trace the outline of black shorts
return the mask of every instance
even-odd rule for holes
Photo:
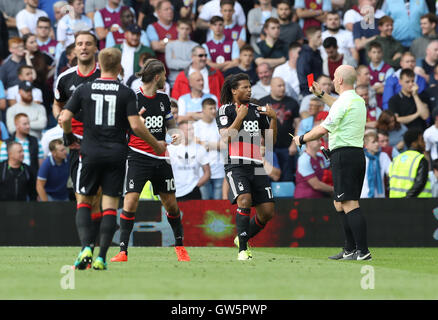
[[[128,154],[126,165],[126,174],[124,186],[124,194],[132,192],[141,193],[147,181],[151,181],[155,196],[161,193],[175,193],[175,182],[171,165],[164,160],[160,159],[155,159],[130,150]]]
[[[353,200],[359,200],[361,193],[365,174],[366,162],[363,148],[347,147],[336,149],[330,153],[331,155],[330,160],[333,180],[334,188],[334,200],[338,202]]]
[[[121,161],[104,163],[100,162],[87,162],[87,160],[79,157],[78,167],[75,188],[75,192],[82,195],[95,196],[100,186],[102,189],[102,194],[112,197],[118,197],[122,195],[125,172],[125,164]]]
[[[270,179],[263,170],[263,167],[256,167],[249,165],[241,165],[243,166],[234,167],[226,170],[226,178],[230,187],[228,197],[232,204],[236,204],[239,195],[249,193],[252,197],[252,206],[267,202],[274,202]]]
[[[184,196],[176,198],[178,202],[193,200],[202,200],[202,196],[199,187],[196,186],[190,193]]]
[[[72,150],[72,148],[69,152],[70,156],[70,175],[74,189],[75,191],[76,189],[76,184],[77,184],[76,180],[79,163],[79,150]]]

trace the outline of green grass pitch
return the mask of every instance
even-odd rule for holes
[[[339,248],[252,248],[254,259],[250,261],[237,261],[237,250],[233,248],[203,247],[187,247],[191,262],[178,262],[173,248],[130,248],[128,263],[108,263],[108,271],[93,270],[61,272],[63,266],[72,264],[77,255],[79,249],[70,247],[0,247],[0,299],[109,299],[184,300],[248,300],[345,299],[438,299],[438,248],[371,248],[373,260],[360,262],[352,261],[333,261],[326,258],[338,252]],[[118,252],[118,248],[111,247],[108,254],[108,259]],[[63,289],[61,285],[72,285],[75,289]]]

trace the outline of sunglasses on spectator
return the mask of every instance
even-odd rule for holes
[[[200,55],[196,55],[201,58],[202,57],[207,57],[207,54],[198,54]]]

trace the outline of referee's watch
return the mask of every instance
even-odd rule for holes
[[[300,145],[304,145],[306,142],[304,140],[304,134],[300,136],[299,139]]]
[[[325,91],[322,91],[320,95],[316,95],[317,97],[321,99],[325,94]]]

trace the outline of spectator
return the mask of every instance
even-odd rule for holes
[[[43,150],[41,145],[37,138],[31,135],[30,134],[30,125],[29,118],[26,114],[22,113],[21,114],[17,114],[14,118],[15,131],[6,142],[13,141],[18,142],[23,145],[24,154],[24,158],[23,162],[31,168],[31,172],[36,176],[38,169],[44,158]],[[8,155],[6,145],[7,144],[3,143],[0,149],[0,162],[7,160]]]
[[[324,103],[319,99],[315,96],[311,96],[309,103],[308,112],[308,116],[300,121],[300,122],[296,135],[300,136],[303,135],[308,132],[315,126],[316,120],[317,115],[322,111],[324,107]],[[303,148],[305,147],[304,145]]]
[[[36,27],[37,21],[39,17],[44,16],[49,17],[45,11],[38,9],[39,0],[23,0],[25,4],[25,8],[18,12],[16,16],[16,26],[19,32],[20,37],[28,33],[36,34]]]
[[[36,188],[40,201],[46,202],[49,201],[69,201],[69,193],[67,187],[67,183],[69,176],[69,172],[68,155],[66,147],[64,145],[62,140],[58,139],[52,141],[49,145],[50,154],[43,162],[38,172],[36,184]]]
[[[402,153],[392,161],[389,171],[389,176],[390,180],[389,185],[390,187],[389,198],[428,198],[432,197],[430,181],[428,179],[429,164],[423,153],[425,148],[422,131],[418,129],[409,129],[404,135],[404,140],[408,150]]]
[[[21,65],[18,70],[18,78],[20,82],[24,81],[33,82],[34,72],[35,72],[33,66]],[[19,84],[11,87],[7,90],[7,101],[9,106],[15,105],[17,103],[21,102],[21,97],[19,93]],[[42,104],[43,100],[43,95],[41,90],[35,87],[32,89],[32,93],[33,101],[37,104]]]
[[[306,30],[310,27],[314,27],[321,30],[322,25],[325,21],[328,12],[332,11],[332,4],[330,0],[325,0],[312,2],[303,0],[295,0],[295,6],[297,15],[300,19],[300,24],[303,30],[307,37]]]
[[[298,199],[303,198],[320,198],[327,197],[328,195],[333,193],[333,187],[323,182],[322,181],[324,173],[324,169],[328,167],[328,162],[320,152],[321,142],[318,138],[318,140],[309,141],[306,145],[306,150],[300,156],[298,160],[296,176],[296,184],[294,198]]]
[[[408,129],[415,128],[422,130],[426,129],[426,124],[425,120],[427,120],[430,114],[426,103],[421,100],[418,94],[418,85],[414,82],[415,75],[413,71],[409,69],[403,69],[400,75],[400,84],[402,88],[400,92],[391,98],[388,103],[388,109],[395,114],[398,122],[406,125]]]
[[[397,40],[406,48],[410,47],[413,40],[421,36],[420,19],[424,14],[428,13],[428,9],[425,0],[409,1],[408,6],[407,3],[401,0],[386,0],[383,5],[382,8],[386,15],[390,16],[394,21],[394,26],[393,37]]]
[[[438,36],[436,30],[438,24],[438,20],[437,16],[433,13],[429,13],[424,15],[420,18],[420,24],[422,36],[415,39],[410,47],[410,50],[417,59],[421,59],[425,58],[425,55],[427,47],[431,41],[438,40]]]
[[[180,72],[189,66],[191,62],[191,55],[192,49],[198,45],[196,42],[190,40],[190,34],[192,30],[192,24],[190,20],[179,20],[177,23],[178,38],[174,41],[171,42],[166,45],[165,53],[165,57],[169,71],[168,81],[172,87],[179,72]]]
[[[293,13],[291,5],[289,0],[279,0],[276,7],[277,11],[278,19],[280,23],[280,34],[279,39],[283,41],[288,48],[292,43],[297,42],[302,45],[304,41],[304,34],[299,24],[292,20]]]
[[[438,104],[438,86],[436,85],[432,85],[423,91],[420,95],[421,100],[427,103],[429,110],[434,110]],[[434,72],[433,76],[434,80],[438,82],[438,66],[437,64],[434,68]]]
[[[161,0],[151,0],[147,1],[144,1],[138,13],[138,22],[137,22],[140,27],[145,30],[147,26],[154,23],[158,20],[157,17],[156,9],[157,5]],[[179,19],[175,16],[174,19],[176,21]]]
[[[121,15],[123,10],[128,9],[132,14],[132,20],[125,24],[125,28],[135,22],[134,19],[135,11],[131,8],[127,6],[124,6],[121,4],[122,0],[108,0],[106,6],[95,12],[93,17],[95,31],[97,36],[100,41],[99,46],[100,48],[111,47],[106,45],[106,39],[109,33],[113,33],[114,39],[120,39],[120,42],[114,41],[118,44],[123,42],[123,30],[120,30],[121,20]]]
[[[85,3],[85,13],[90,19],[94,21],[94,16],[96,12],[102,9],[104,9],[107,4],[107,0],[86,0]]]
[[[16,24],[16,16],[20,11],[24,9],[26,5],[24,1],[19,0],[19,1],[4,0],[0,0],[0,9],[3,13],[8,30],[9,38],[18,37],[19,35]]]
[[[57,41],[61,43],[64,48],[71,44],[75,41],[74,33],[81,31],[89,31],[93,29],[93,21],[85,15],[83,14],[84,10],[84,0],[68,0],[68,4],[72,6],[73,12],[67,14],[62,17],[59,22],[57,28],[57,32],[56,37]]]
[[[74,48],[75,50],[75,45],[74,43],[67,46],[67,47],[62,54],[63,55],[65,56],[65,63],[61,63],[61,61],[58,61],[57,69],[55,78],[62,73],[68,69],[72,67],[77,65],[77,58]]]
[[[54,35],[56,35],[57,29],[59,22],[66,13],[65,8],[68,4],[67,1],[60,0],[60,1],[55,2],[53,6],[54,16],[55,20],[53,21]],[[88,0],[87,3],[89,2],[94,0]]]
[[[203,93],[204,81],[203,77],[201,73],[196,71],[189,75],[189,85],[192,92],[182,95],[178,100],[178,117],[179,121],[195,121],[200,120],[203,116],[203,101],[208,98],[210,98],[217,102],[217,100],[215,96],[211,94],[207,94]]]
[[[63,139],[63,130],[60,126],[56,126],[44,132],[40,141],[43,150],[44,156],[44,160],[48,156],[50,151],[49,148],[49,144],[54,140],[59,139]]]
[[[211,178],[202,186],[200,188],[203,200],[215,199],[216,200],[222,199],[222,185],[224,178],[224,166],[220,152],[220,135],[216,123],[217,101],[211,98],[203,99],[202,106],[202,117],[193,124],[195,140],[206,149],[211,172]]]
[[[173,99],[175,98],[170,98],[171,104],[171,111],[172,115],[176,122],[177,124],[178,122],[178,105],[177,100]]]
[[[137,73],[134,73],[125,81],[127,86],[131,88],[131,89],[135,91],[139,89],[142,84],[141,77],[137,77]],[[139,64],[140,70],[148,59],[152,58],[152,55],[148,52],[142,52],[144,53],[140,54],[139,60]],[[124,81],[127,78],[125,77]]]
[[[139,61],[141,53],[148,52],[153,58],[155,55],[154,51],[150,48],[145,46],[140,42],[141,34],[141,30],[139,26],[135,24],[131,24],[125,32],[125,41],[121,44],[114,46],[119,49],[122,53],[122,65],[124,73],[124,83],[136,72],[140,71]]]
[[[213,34],[213,38],[202,45],[206,49],[207,55],[207,65],[212,68],[217,69],[223,72],[238,65],[239,63],[239,46],[235,40],[226,40],[224,33],[224,23],[223,18],[218,16],[214,16],[210,21],[210,29]]]
[[[5,18],[2,11],[0,11],[0,64],[9,54],[8,47],[8,43],[9,35],[7,27]]]
[[[433,171],[429,172],[429,180],[431,184],[431,190],[433,199],[438,197],[438,159],[437,159],[433,161],[432,162],[432,170]]]
[[[170,42],[178,39],[177,23],[173,22],[174,16],[174,10],[172,4],[169,0],[163,0],[158,3],[156,7],[156,12],[158,21],[151,24],[147,27],[147,34],[149,39],[151,43],[151,48],[155,51],[157,59],[163,62],[167,71],[167,66],[165,58],[165,51],[166,45]]]
[[[365,127],[368,129],[375,129],[377,125],[377,120],[382,112],[382,110],[376,105],[371,105],[369,101],[369,86],[367,85],[360,85],[355,88],[356,93],[364,99],[366,107],[367,107],[367,121]]]
[[[263,26],[263,30],[266,35],[264,40],[258,42],[257,46],[260,52],[256,57],[255,61],[257,65],[262,63],[266,63],[270,65],[272,69],[286,62],[286,58],[288,54],[288,49],[283,41],[279,39],[280,31],[280,24],[277,18],[268,18]]]
[[[357,74],[356,86],[358,86],[363,85],[368,87],[368,92],[369,104],[375,106],[373,105],[377,106],[376,93],[376,92],[370,84],[371,81],[370,76],[370,71],[367,65],[359,65],[356,70]]]
[[[22,39],[16,37],[9,39],[8,43],[11,54],[2,64],[0,67],[0,79],[6,89],[19,83],[18,74],[18,68],[22,65],[26,64],[24,47],[24,43]]]
[[[7,106],[6,101],[5,89],[0,79],[0,122],[4,117],[4,116],[6,109]]]
[[[224,33],[227,40],[232,40],[238,43],[239,48],[242,48],[246,43],[247,38],[246,35],[246,31],[245,26],[239,25],[233,21],[233,15],[235,11],[234,8],[235,0],[220,0],[220,12],[224,20]],[[209,35],[211,36],[206,39],[211,40],[212,36],[210,31]]]
[[[401,69],[397,70],[393,75],[386,80],[383,94],[382,103],[383,110],[388,109],[388,102],[391,97],[400,92],[401,88],[400,81],[400,74],[403,69],[410,69],[415,72],[415,62],[416,64],[415,57],[412,53],[408,51],[403,53],[400,61],[400,65]],[[422,93],[427,86],[426,80],[421,76],[416,73],[415,74],[415,83],[419,86],[418,93]]]
[[[209,22],[213,16],[220,14],[220,0],[212,0],[207,2],[201,7],[199,15],[196,24],[197,28],[205,30],[209,28]],[[234,6],[233,22],[240,26],[246,26],[246,18],[245,14],[241,5],[238,1],[235,1]]]
[[[36,36],[32,34],[27,34],[22,38],[25,44],[25,48],[26,54],[25,56],[27,65],[31,65],[35,68],[36,77],[33,82],[35,87],[39,88],[43,94],[43,104],[45,107],[48,115],[51,114],[51,106],[54,97],[53,92],[52,86],[53,80],[53,76],[55,72],[55,62],[53,58],[49,55],[39,50],[38,45],[36,41]]]
[[[239,59],[239,64],[235,67],[229,69],[225,71],[224,76],[226,77],[233,74],[242,73],[246,73],[249,77],[251,85],[255,85],[259,79],[257,75],[256,68],[254,61],[254,48],[248,44],[243,46],[240,50]]]
[[[281,78],[272,78],[270,95],[260,99],[260,104],[263,105],[269,104],[276,111],[277,117],[277,131],[278,131],[276,143],[274,147],[274,151],[278,158],[282,174],[281,181],[293,181],[296,168],[296,158],[297,148],[291,137],[289,133],[295,134],[299,126],[300,119],[299,114],[299,106],[296,100],[286,96],[285,81]]]
[[[358,66],[357,65],[356,61],[352,58],[350,54],[341,54],[338,49],[339,49],[336,38],[334,37],[328,37],[323,41],[323,45],[325,56],[323,59],[323,74],[329,75],[331,80],[335,79],[334,78],[334,73],[337,67],[341,65],[349,65],[354,67]]]
[[[40,104],[36,104],[33,100],[32,93],[33,85],[28,81],[22,81],[19,85],[19,92],[21,99],[21,101],[10,107],[7,110],[6,116],[8,129],[11,134],[16,130],[15,123],[15,115],[23,113],[27,115],[30,122],[30,134],[40,139],[42,135],[42,130],[46,129],[47,122],[46,109]]]
[[[35,176],[29,166],[23,163],[24,154],[22,145],[17,142],[9,142],[7,148],[7,161],[0,163],[0,201],[36,201],[35,180]]]
[[[54,59],[56,55],[57,51],[61,50],[56,40],[50,37],[51,26],[51,22],[49,18],[45,17],[40,17],[37,22],[36,34],[36,41],[38,45],[39,50],[49,55]]]
[[[305,32],[306,36],[308,40],[308,44],[303,45],[303,46],[298,59],[297,68],[298,77],[300,84],[300,91],[303,96],[310,94],[307,81],[307,75],[313,72],[315,80],[322,74],[322,59],[318,48],[322,45],[321,30],[316,27],[309,27]]]
[[[316,78],[316,80],[322,89],[325,93],[330,95],[336,97],[336,94],[331,92],[333,89],[332,82],[329,76],[325,75],[321,75],[320,77]],[[315,96],[313,94],[309,94],[302,99],[300,106],[300,110],[299,110],[301,118],[303,119],[309,116],[308,112],[309,108],[309,103],[310,99]],[[328,105],[324,105],[324,107],[323,111],[329,111],[329,107]]]
[[[378,131],[378,140],[379,146],[381,151],[386,153],[389,157],[391,161],[399,154],[398,150],[390,145],[389,144],[389,134],[385,131]]]
[[[185,69],[179,73],[175,81],[172,91],[172,98],[178,99],[182,95],[190,92],[190,88],[188,78],[189,75],[195,71],[199,71],[203,75],[204,81],[204,86],[203,93],[210,93],[215,95],[219,102],[220,97],[220,93],[222,86],[224,82],[224,78],[221,72],[212,68],[207,65],[207,54],[205,49],[201,46],[197,46],[192,49],[192,61],[190,65]]]
[[[343,24],[346,29],[353,32],[354,24],[362,22],[364,20],[367,25],[367,29],[374,29],[374,19],[379,19],[386,14],[381,10],[377,8],[377,0],[358,0],[358,5],[355,5],[350,9],[345,12],[343,19]]]
[[[378,120],[376,128],[379,131],[387,132],[389,139],[389,145],[396,148],[399,152],[405,148],[403,137],[404,133],[408,130],[406,126],[398,122],[396,116],[392,111],[388,110],[383,110]]]
[[[341,22],[339,13],[336,11],[327,12],[326,21],[325,20],[327,30],[321,33],[323,42],[326,38],[333,37],[336,39],[339,51],[343,56],[352,59],[357,63],[359,60],[359,54],[354,45],[352,32],[347,30],[341,29]],[[320,48],[321,56],[324,60],[327,56],[326,52]]]
[[[55,18],[53,5],[58,1],[56,0],[39,0],[38,9],[40,9],[48,14],[48,18],[49,18],[51,23],[54,22],[55,22]]]
[[[383,51],[382,47],[380,43],[376,41],[372,41],[369,45],[368,50],[368,56],[370,60],[369,68],[370,74],[370,84],[376,93],[376,100],[378,106],[382,106],[382,101],[384,88],[386,80],[394,73],[394,69],[388,64],[383,61]]]
[[[298,59],[301,49],[301,44],[297,42],[289,44],[288,56],[288,60],[284,64],[280,65],[275,68],[273,73],[273,77],[279,77],[285,80],[286,84],[287,82],[297,94],[300,101],[300,86],[298,78],[297,69],[297,63]]]
[[[421,59],[417,59],[416,67],[415,67],[414,71],[425,79],[429,85],[435,84],[437,83],[433,75],[435,66],[437,66],[438,62],[438,40],[434,40],[429,43],[426,50],[426,54],[425,58]]]
[[[366,165],[365,175],[361,194],[360,198],[385,198],[385,185],[384,183],[385,175],[388,175],[391,160],[386,153],[380,151],[377,134],[374,130],[369,130],[364,136],[365,155]]]
[[[9,134],[7,129],[3,121],[0,121],[0,147],[3,142],[9,139]]]
[[[202,196],[200,191],[200,187],[207,183],[211,176],[208,156],[205,148],[195,142],[193,138],[193,125],[185,121],[179,122],[179,128],[182,132],[184,136],[184,142],[178,145],[169,144],[168,149],[175,180],[176,196],[178,201],[195,200],[201,200]],[[203,175],[200,174],[202,168]]]
[[[258,47],[258,43],[262,40],[261,36],[265,26],[266,21],[270,18],[276,18],[278,17],[276,8],[272,6],[271,0],[264,0],[259,2],[261,6],[253,8],[248,12],[248,30],[250,34],[250,43],[258,54],[260,51]]]
[[[425,130],[423,135],[425,143],[425,155],[430,164],[432,164],[432,161],[436,160],[438,157],[438,108],[434,108],[432,112],[432,116],[431,119],[433,124],[428,128]]]
[[[124,39],[125,39],[124,34],[130,25],[135,24],[135,16],[130,7],[122,6],[120,10],[120,24],[114,23],[111,28],[107,34],[106,38],[104,42],[105,43],[105,47],[109,48],[119,44],[123,43]],[[144,30],[141,30],[141,35],[140,42],[145,46],[150,47],[150,43],[146,33]]]

